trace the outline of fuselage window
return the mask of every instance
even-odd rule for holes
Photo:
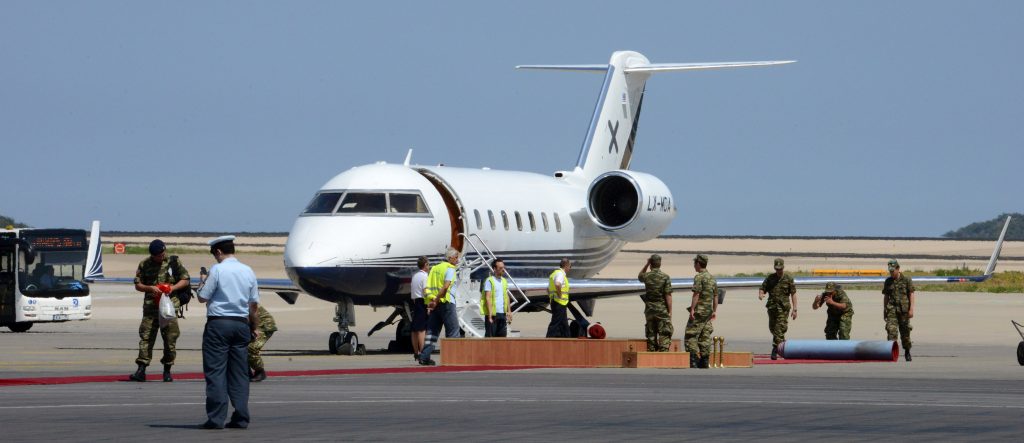
[[[509,220],[506,211],[502,210],[500,212],[505,230],[508,231],[509,229]]]
[[[521,216],[519,212],[520,211],[514,211],[514,214],[518,231],[522,231],[523,229],[523,225]]]
[[[541,212],[541,218],[543,226],[544,231],[547,232],[549,231],[549,226],[548,219],[545,212]]]
[[[324,192],[316,195],[306,208],[303,214],[331,214],[337,205],[338,201],[342,194],[341,192]]]
[[[489,222],[491,230],[496,230],[496,223],[493,211],[488,209],[487,213],[488,213]]]
[[[556,230],[557,232],[561,232],[561,225],[559,216],[557,212],[553,213],[553,214]]]
[[[378,193],[349,192],[345,196],[337,211],[338,214],[363,214],[367,213],[382,214],[386,213],[386,202],[384,193]]]
[[[474,216],[476,224],[477,230],[482,230],[482,222],[480,214],[478,210],[474,209]]]
[[[389,213],[424,214],[430,213],[429,212],[420,194],[405,193],[389,193]]]
[[[534,215],[532,212],[528,212],[528,218],[531,232],[532,231],[536,231],[536,223]]]

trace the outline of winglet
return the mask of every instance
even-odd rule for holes
[[[1004,226],[998,239],[996,245],[989,262],[984,275],[986,278],[991,276],[994,272],[1003,243],[1005,235],[1008,229],[1012,216],[1008,216],[1004,224]]]

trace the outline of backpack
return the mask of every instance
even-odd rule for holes
[[[183,288],[172,293],[171,296],[177,298],[179,302],[179,306],[177,309],[177,314],[178,318],[185,318],[184,313],[187,309],[187,306],[193,297],[191,285],[189,284]],[[180,276],[176,275],[176,270],[180,265],[178,256],[174,255],[169,257],[169,264],[168,269],[174,282],[180,281]]]

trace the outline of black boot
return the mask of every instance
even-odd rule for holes
[[[250,379],[250,382],[260,382],[266,379],[266,375],[265,371],[263,368],[256,370]]]
[[[773,360],[777,360],[778,353],[778,349],[777,345],[773,345],[772,347],[770,359]]]
[[[692,353],[691,352],[689,356],[690,358],[690,368],[695,368],[699,367],[697,365],[698,359],[696,355]]]
[[[905,352],[905,361],[909,362],[912,361],[912,357],[909,349],[908,348]]]
[[[703,356],[700,361],[699,365],[701,369],[706,369],[710,368],[709,362],[710,358],[710,356]]]
[[[173,379],[171,373],[171,365],[164,364],[163,377],[163,382],[173,382]]]
[[[138,382],[146,382],[146,365],[142,364],[138,364],[138,368],[136,372],[128,377],[130,380]]]

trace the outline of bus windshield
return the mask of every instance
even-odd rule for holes
[[[29,232],[23,232],[23,236],[32,246],[32,258],[23,249],[18,255],[19,290],[27,296],[42,297],[83,296],[89,294],[89,286],[83,281],[87,256],[87,246],[84,233],[36,230]]]

